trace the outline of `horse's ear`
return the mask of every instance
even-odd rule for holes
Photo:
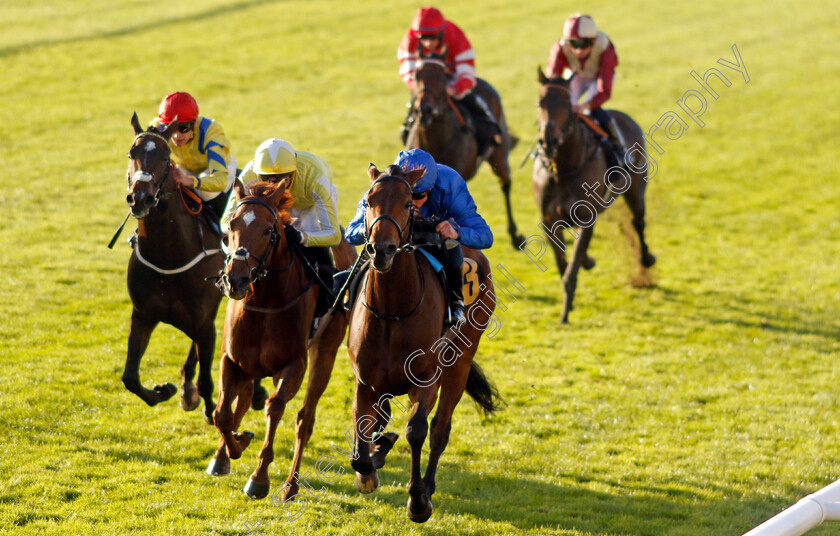
[[[538,74],[538,81],[539,81],[541,85],[546,85],[549,81],[549,80],[544,73],[541,67],[542,66],[538,66],[537,72]]]
[[[411,170],[406,173],[404,178],[413,188],[416,183],[425,175],[426,171],[425,165]]]
[[[370,178],[371,182],[375,181],[377,177],[378,177],[380,173],[379,171],[373,163],[370,163],[368,169],[368,174]]]
[[[164,138],[168,141],[178,128],[178,119],[176,115],[175,117],[161,134]]]
[[[137,115],[135,111],[131,119],[131,124],[134,130],[135,135],[139,135],[143,130],[141,126]]]
[[[234,190],[236,197],[237,201],[242,201],[240,200],[247,196],[246,189],[243,183],[237,178],[234,183]]]

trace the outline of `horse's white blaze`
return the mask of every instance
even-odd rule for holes
[[[253,212],[248,212],[243,215],[243,220],[245,223],[246,227],[250,225],[256,218],[256,217]]]
[[[148,153],[156,149],[156,145],[153,140],[148,140],[145,145],[145,149]]]

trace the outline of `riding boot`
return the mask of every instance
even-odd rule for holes
[[[446,277],[450,292],[448,325],[452,326],[457,326],[465,321],[465,306],[463,297],[462,271],[460,266],[456,268],[445,268]]]
[[[479,147],[479,154],[483,154],[487,148],[498,146],[502,143],[501,129],[497,122],[495,117],[487,104],[482,97],[473,91],[464,96],[460,100],[470,111],[476,123],[476,135],[478,139]]]
[[[309,264],[317,269],[318,273],[317,276],[323,284],[320,289],[318,300],[316,306],[315,315],[316,319],[326,313],[334,298],[333,291],[333,278],[336,272],[329,249],[328,247],[302,247],[303,253],[309,260]]]
[[[611,120],[605,125],[609,136],[608,142],[609,142],[616,156],[616,158],[620,166],[625,167],[629,166],[629,159],[627,153],[627,148],[622,135],[616,124],[615,120],[611,118]]]

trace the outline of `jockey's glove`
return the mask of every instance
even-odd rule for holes
[[[300,231],[290,224],[287,228],[286,235],[289,240],[296,243],[302,244],[304,240],[303,236]]]

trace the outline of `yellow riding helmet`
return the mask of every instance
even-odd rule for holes
[[[287,141],[277,138],[269,138],[262,143],[256,150],[254,160],[254,170],[261,175],[271,175],[288,173],[296,170],[297,165],[295,152],[293,148]]]

